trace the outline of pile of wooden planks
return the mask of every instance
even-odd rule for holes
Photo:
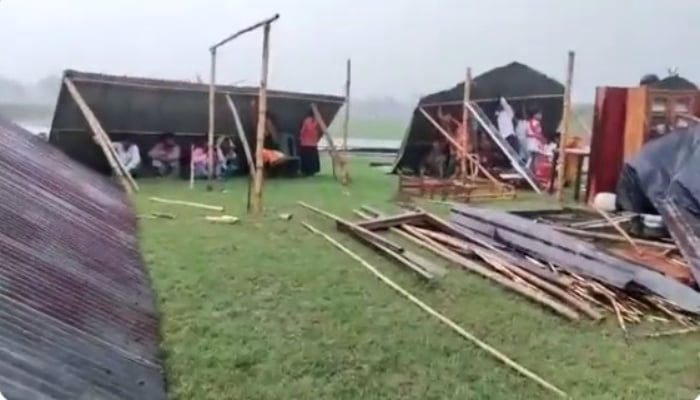
[[[588,254],[574,238],[568,238],[559,245],[549,242],[547,235],[537,236],[537,232],[510,232],[494,217],[492,226],[488,215],[477,224],[477,219],[467,221],[468,213],[478,214],[483,211],[473,208],[463,214],[454,210],[449,222],[419,209],[392,216],[388,216],[371,207],[363,206],[352,211],[362,220],[351,222],[301,202],[304,207],[335,220],[338,229],[349,234],[429,281],[446,274],[444,269],[433,262],[388,239],[385,233],[402,238],[454,266],[487,279],[571,321],[585,320],[600,321],[608,316],[615,319],[626,333],[628,324],[648,321],[674,323],[686,328],[694,328],[698,325],[696,317],[700,310],[693,308],[695,298],[677,287],[685,287],[671,279],[659,283],[660,287],[653,286],[654,279],[665,279],[660,275],[637,277],[629,270],[606,272],[607,264],[615,263],[625,264],[625,260],[613,254],[598,255],[594,253]],[[587,262],[573,268],[567,257],[577,262],[576,257],[587,257]],[[568,256],[562,246],[571,246],[571,250],[579,252],[577,256]],[[684,302],[679,304],[664,294],[677,294]],[[536,242],[531,250],[520,246],[528,241]],[[601,270],[591,274],[586,268],[591,267]]]

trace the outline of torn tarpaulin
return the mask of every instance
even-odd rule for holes
[[[696,282],[700,282],[700,173],[700,124],[692,127],[674,131],[646,144],[637,155],[625,164],[621,173],[617,188],[618,206],[624,210],[640,213],[657,213],[661,215],[668,230],[685,258],[688,262]]]
[[[700,315],[700,294],[689,287],[638,264],[616,257],[592,244],[561,233],[552,228],[506,212],[475,208],[463,205],[455,205],[452,210],[450,221],[453,227],[467,238],[475,232],[486,235],[511,248],[537,258],[548,260],[567,271],[592,278],[620,289],[635,287],[643,288],[672,302],[685,311]]]

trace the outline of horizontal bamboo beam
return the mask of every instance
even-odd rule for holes
[[[176,81],[154,80],[156,82],[128,82],[123,80],[109,79],[102,79],[86,77],[71,77],[71,80],[76,83],[90,83],[114,86],[138,88],[157,91],[158,90],[203,93],[209,93],[209,88],[208,84],[204,84],[182,81]],[[341,105],[345,103],[345,99],[338,96],[306,94],[301,93],[297,94],[289,92],[271,90],[268,94],[268,99],[281,99],[302,100],[310,102],[321,103],[337,104]],[[258,94],[258,88],[254,87],[237,87],[221,85],[216,85],[216,94],[228,94],[236,96],[247,96],[251,98],[257,98]]]
[[[235,39],[247,33],[262,27],[271,23],[277,20],[281,16],[278,14],[276,14],[271,17],[254,24],[248,27],[242,29],[232,34],[226,38],[215,44],[209,48],[214,51],[218,48]]]

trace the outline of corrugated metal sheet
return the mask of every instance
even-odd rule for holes
[[[111,182],[78,165],[59,151],[18,126],[0,118],[0,261],[0,391],[8,399],[165,399],[163,371],[158,354],[158,321],[148,277],[137,246],[135,214],[126,196]]]

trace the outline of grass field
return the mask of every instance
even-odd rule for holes
[[[145,181],[135,203],[140,212],[165,211],[177,214],[176,220],[141,220],[142,253],[150,269],[162,317],[163,347],[171,399],[486,399],[503,400],[556,398],[551,394],[507,368],[386,287],[360,265],[299,225],[305,219],[343,242],[423,300],[470,331],[578,399],[693,399],[700,391],[700,361],[696,336],[657,340],[634,340],[627,346],[613,320],[598,326],[591,323],[572,324],[478,277],[453,268],[437,287],[427,288],[412,275],[337,232],[331,223],[294,205],[299,199],[345,216],[358,204],[370,204],[387,211],[395,210],[389,202],[395,179],[368,168],[363,160],[352,163],[353,185],[347,195],[328,174],[310,179],[267,181],[265,194],[266,214],[258,219],[244,215],[246,183],[243,179],[224,184],[226,192],[206,192],[201,184],[191,192],[185,182]],[[203,211],[152,204],[147,198],[154,195],[223,205],[242,220],[236,225],[215,225],[202,221]],[[276,216],[283,211],[295,214],[291,221],[283,221]]]

